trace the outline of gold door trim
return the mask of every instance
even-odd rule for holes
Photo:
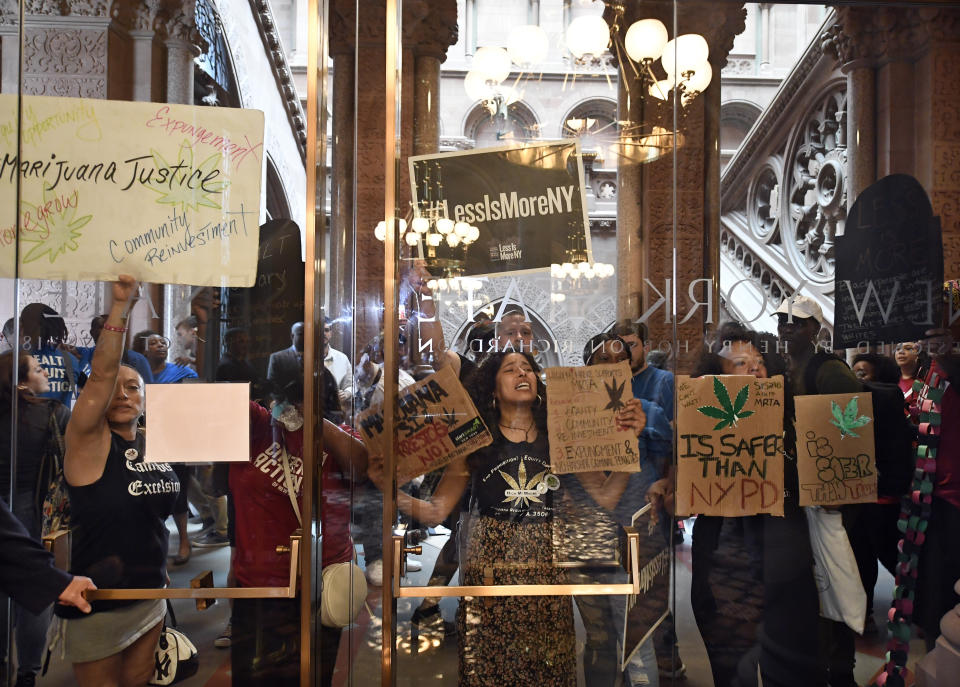
[[[393,578],[392,593],[395,598],[411,597],[415,598],[430,597],[459,597],[466,596],[481,597],[577,595],[635,595],[640,593],[639,554],[639,533],[633,528],[625,528],[627,533],[626,554],[628,582],[619,584],[498,585],[448,586],[400,586],[400,580],[402,576],[404,555],[403,550],[404,539],[402,535],[394,535],[393,540],[392,558],[395,574]]]

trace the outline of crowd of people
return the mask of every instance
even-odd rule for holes
[[[11,416],[17,418],[17,450],[0,461],[0,487],[23,531],[16,536],[38,542],[44,486],[51,480],[47,459],[62,436],[62,467],[72,510],[72,574],[54,581],[62,601],[53,607],[62,654],[72,663],[78,685],[145,684],[166,610],[164,602],[96,601],[87,608],[76,588],[159,588],[168,584],[167,565],[184,565],[194,546],[231,546],[230,586],[266,587],[287,585],[290,554],[282,551],[299,527],[300,485],[303,475],[304,322],[291,324],[289,347],[271,353],[263,377],[249,359],[249,331],[231,326],[225,333],[214,381],[250,382],[250,463],[204,468],[145,462],[144,383],[185,383],[197,379],[197,320],[187,317],[177,325],[178,355],[169,362],[171,342],[152,329],[127,337],[127,316],[135,299],[136,283],[121,277],[113,286],[111,311],[90,323],[92,346],[68,346],[64,320],[40,303],[25,307],[21,316],[21,349],[0,354],[0,433],[10,447]],[[619,526],[629,525],[633,513],[651,502],[660,524],[655,534],[665,545],[674,537],[674,374],[649,363],[645,327],[631,320],[618,323],[591,338],[584,347],[583,364],[630,363],[633,398],[616,414],[618,428],[636,434],[637,472],[552,474],[547,427],[547,394],[532,325],[522,309],[505,308],[496,319],[480,315],[469,328],[462,352],[446,347],[438,328],[411,318],[398,347],[400,388],[449,366],[470,395],[493,438],[492,444],[401,487],[397,509],[414,530],[444,525],[451,531],[429,577],[430,585],[447,585],[458,571],[461,585],[614,583],[627,579],[623,571],[557,564],[560,561],[603,559],[594,550],[614,550]],[[937,638],[939,618],[959,600],[950,586],[960,575],[958,551],[949,533],[960,531],[960,408],[952,383],[960,373],[949,327],[931,332],[931,338],[898,344],[892,354],[861,353],[847,361],[822,349],[819,337],[825,323],[817,302],[801,296],[783,302],[776,337],[727,322],[707,338],[693,374],[785,375],[785,516],[696,517],[692,537],[691,603],[716,685],[854,685],[854,632],[846,624],[821,618],[807,521],[799,504],[791,397],[894,387],[903,399],[903,416],[918,426],[935,405],[943,417],[914,617],[929,645]],[[657,684],[660,677],[682,677],[684,669],[670,615],[626,666],[621,665],[624,597],[576,596],[462,597],[454,621],[444,618],[436,597],[422,600],[410,620],[415,629],[436,621],[446,638],[457,642],[459,685],[525,684],[576,685],[575,605],[583,621],[586,645],[579,663],[589,684]],[[361,411],[384,400],[383,334],[366,345],[355,364],[332,345],[335,322],[326,319],[322,336],[321,367],[324,451],[315,470],[321,475],[320,517],[324,527],[323,567],[358,561],[360,549],[370,585],[382,585],[382,490],[387,482],[382,456],[370,455],[350,425]],[[296,684],[299,664],[298,606],[294,599],[238,599],[216,646],[230,647],[234,676],[244,684]],[[902,465],[878,468],[907,475],[908,480],[881,474],[877,503],[841,506],[844,524],[868,602],[864,608],[866,632],[877,632],[872,605],[879,563],[896,575],[900,532],[900,500],[908,489],[914,455],[904,450]],[[51,619],[49,602],[43,609],[10,591],[18,603],[14,605],[19,685],[34,684]],[[322,684],[331,684],[341,627],[319,625]],[[428,322],[435,313],[425,283],[416,284],[417,315]],[[191,539],[186,531],[190,506],[205,520],[203,531]],[[433,337],[427,362],[412,354],[422,348],[422,336]],[[172,515],[178,532],[178,544],[172,551],[166,521]],[[926,390],[938,385],[944,392],[933,399]],[[420,347],[406,345],[415,330]]]

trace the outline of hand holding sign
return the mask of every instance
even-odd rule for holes
[[[677,377],[678,411],[678,484],[676,496],[677,515],[697,514],[735,516],[761,513],[783,515],[783,377],[762,379],[751,376],[725,376]]]
[[[555,367],[546,369],[548,402],[547,406],[551,461],[552,468],[555,474],[604,470],[635,472],[640,470],[637,437],[646,422],[638,401],[633,400],[630,384],[631,373],[629,363],[624,361],[616,364],[581,367]]]
[[[799,505],[838,505],[848,503],[875,502],[877,497],[877,472],[875,466],[875,450],[872,395],[868,392],[850,394],[798,396],[795,400],[796,410],[797,455],[800,491]]]

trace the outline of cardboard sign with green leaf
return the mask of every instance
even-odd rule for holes
[[[676,501],[678,515],[698,514],[736,516],[764,513],[783,515],[783,377],[760,379],[750,376],[721,376],[692,377],[677,376],[678,478]]]
[[[796,422],[800,505],[839,505],[849,503],[875,502],[877,497],[877,474],[875,464],[875,449],[872,396],[867,392],[849,394],[796,396]]]
[[[621,362],[615,364],[580,367],[553,367],[546,370],[548,428],[552,470],[556,474],[602,470],[632,472],[640,471],[637,436],[630,431],[617,429],[616,416],[633,397],[630,384],[631,374],[629,363]]]

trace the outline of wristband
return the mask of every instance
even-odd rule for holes
[[[122,333],[126,333],[127,329],[126,327],[116,327],[105,323],[102,325],[102,329],[104,330]]]

